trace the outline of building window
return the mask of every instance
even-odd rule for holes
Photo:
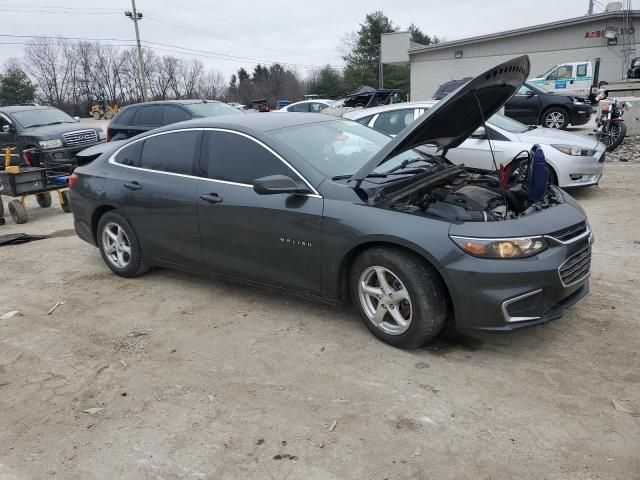
[[[455,52],[455,58],[461,58],[463,57],[463,53],[462,50],[458,50],[456,51]]]

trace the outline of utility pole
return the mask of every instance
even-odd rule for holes
[[[146,79],[143,58],[142,49],[140,41],[140,37],[139,33],[138,22],[143,18],[143,14],[141,12],[137,12],[135,4],[135,0],[131,0],[132,6],[132,11],[125,11],[125,16],[133,20],[134,24],[136,39],[140,72],[142,91],[143,101],[147,102],[147,92]]]
[[[589,15],[593,15],[594,5],[594,0],[589,0],[588,16]]]

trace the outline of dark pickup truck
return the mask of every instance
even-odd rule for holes
[[[39,166],[54,163],[74,162],[76,153],[88,147],[105,141],[106,135],[100,127],[86,127],[78,124],[78,120],[53,107],[26,105],[0,107],[0,170],[4,170],[5,162],[5,152],[7,147],[12,148],[11,155],[11,165],[19,165],[30,164],[34,166]]]

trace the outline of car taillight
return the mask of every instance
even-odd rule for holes
[[[78,180],[78,175],[74,173],[69,176],[68,183],[69,188],[71,188],[75,186]]]

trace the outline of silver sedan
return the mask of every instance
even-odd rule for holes
[[[451,162],[472,168],[486,170],[495,170],[491,149],[495,155],[496,166],[510,164],[521,152],[530,150],[534,144],[540,145],[551,168],[554,183],[563,188],[597,185],[603,173],[605,154],[605,146],[592,138],[554,129],[530,127],[497,113],[487,121],[487,130],[483,126],[458,147],[447,152],[446,156]],[[395,104],[349,112],[343,116],[393,136],[399,133],[407,126],[437,103],[435,102],[412,102]],[[491,137],[491,148],[489,143]]]

